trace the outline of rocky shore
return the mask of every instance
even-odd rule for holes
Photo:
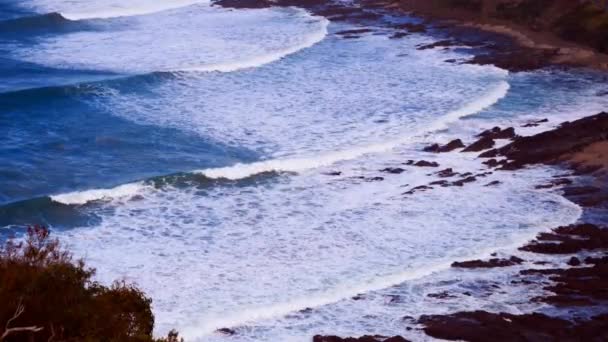
[[[500,172],[512,172],[538,164],[553,166],[565,170],[562,174],[535,187],[560,192],[565,197],[583,208],[583,215],[575,225],[554,227],[519,248],[518,256],[456,262],[451,266],[467,272],[482,272],[489,269],[508,269],[516,266],[523,268],[506,285],[514,287],[533,287],[544,290],[544,295],[533,298],[535,302],[568,311],[570,318],[556,317],[538,312],[517,315],[476,310],[442,315],[426,315],[416,318],[418,328],[431,337],[449,340],[482,341],[608,341],[608,113],[600,113],[576,121],[563,123],[554,129],[528,137],[519,137],[515,127],[496,127],[479,133],[474,143],[465,144],[459,139],[434,143],[423,149],[427,153],[476,153],[488,170],[476,173],[460,173],[456,170],[442,168],[437,163],[420,160],[406,161],[401,165],[378,170],[380,174],[365,181],[382,181],[386,175],[403,173],[405,167],[426,167],[437,177],[437,181],[407,189],[403,196],[415,196],[438,187],[461,187],[473,182],[482,182],[487,175]],[[354,39],[378,27],[391,28],[391,39],[398,39],[413,33],[429,31],[443,39],[418,49],[445,48],[464,45],[471,47],[474,57],[466,61],[447,61],[457,63],[492,64],[514,72],[538,69],[551,65],[582,66],[608,70],[608,43],[588,32],[579,31],[586,38],[581,42],[572,42],[570,33],[577,28],[572,22],[576,18],[604,18],[604,13],[562,1],[548,1],[550,13],[540,12],[525,18],[520,17],[529,9],[530,1],[515,1],[513,6],[488,8],[476,5],[487,1],[425,1],[405,0],[363,1],[357,4],[329,3],[319,0],[220,0],[215,3],[224,7],[255,8],[274,6],[299,6],[335,21],[347,21],[358,24],[362,28],[335,33],[345,39]],[[314,342],[335,342],[344,341],[384,342],[408,341],[400,336],[379,336],[345,337],[314,336]],[[426,18],[420,22],[395,23],[384,19],[384,15],[409,12]],[[556,255],[569,261],[564,266],[547,268]],[[548,119],[540,119],[523,125],[529,128],[544,123]],[[485,186],[498,186],[500,181],[486,182]],[[458,4],[458,8],[446,7],[445,3]],[[440,293],[438,297],[450,297],[451,293]],[[495,147],[508,140],[506,146]]]

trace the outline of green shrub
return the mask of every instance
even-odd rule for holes
[[[151,299],[134,285],[123,282],[115,282],[110,288],[92,280],[95,270],[86,266],[82,260],[74,260],[71,254],[62,248],[58,240],[50,238],[50,230],[39,226],[29,227],[24,241],[20,242],[9,240],[0,247],[0,325],[0,342],[23,341],[97,341],[152,342],[154,318],[151,308]],[[159,341],[177,342],[177,334],[173,332],[168,338]]]

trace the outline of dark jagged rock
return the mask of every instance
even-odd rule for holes
[[[548,164],[557,163],[563,160],[563,158],[569,154],[580,151],[585,147],[596,142],[604,141],[608,139],[608,113],[602,112],[602,113],[571,122],[565,123],[556,129],[527,137],[522,137],[507,145],[494,151],[492,154],[504,156],[508,158],[510,162],[501,168],[510,170],[517,169],[527,165],[543,163]],[[482,155],[479,157],[486,157]]]
[[[544,118],[546,119],[537,120],[528,122],[525,124],[520,127],[536,127],[540,125],[541,123],[545,123],[548,122],[548,119]]]
[[[451,141],[447,144],[442,146],[438,144],[434,144],[424,148],[423,151],[427,152],[442,153],[446,152],[450,152],[456,149],[465,147],[464,143],[459,139],[456,139]]]
[[[515,131],[513,127],[505,128],[507,129],[502,129],[499,127],[495,127],[493,128],[485,131],[477,135],[477,137],[485,137],[493,139],[512,139],[516,137],[516,135]]]
[[[424,191],[433,189],[434,188],[429,186],[423,185],[421,186],[419,186],[415,187],[404,193],[402,194],[406,195],[410,195],[415,193],[416,192],[420,191]]]
[[[477,141],[470,145],[465,148],[462,152],[480,152],[480,151],[492,148],[495,144],[494,140],[492,138],[488,137],[482,137]]]
[[[579,266],[581,263],[580,259],[579,259],[576,257],[570,257],[572,258],[568,261],[568,265],[573,266]]]
[[[226,328],[220,328],[215,331],[221,334],[231,336],[236,334],[236,331],[232,330],[234,329]]]
[[[524,262],[524,260],[515,256],[513,256],[508,259],[493,258],[486,261],[478,260],[467,261],[461,262],[456,262],[452,263],[451,267],[460,268],[488,268],[505,267],[512,266],[520,264]]]
[[[414,166],[423,167],[439,167],[439,164],[436,162],[430,162],[423,160],[422,160],[413,164]]]
[[[448,47],[456,45],[456,42],[455,42],[451,40],[442,40],[434,43],[421,45],[417,46],[417,50],[422,50],[433,49],[437,47]]]
[[[482,164],[486,165],[491,168],[495,168],[502,165],[506,164],[508,162],[505,160],[501,160],[499,161],[493,158],[482,162]]]
[[[458,175],[458,173],[454,172],[452,168],[447,168],[436,173],[436,175],[442,178],[447,178],[452,177],[456,175]]]
[[[343,173],[339,171],[331,171],[329,172],[324,173],[325,175],[330,176],[339,176]]]
[[[476,177],[472,176],[470,176],[460,180],[452,182],[451,185],[454,186],[464,186],[464,184],[474,182],[477,180]]]
[[[439,185],[444,187],[449,186],[449,182],[445,180],[438,180],[440,181],[435,181],[428,184],[431,185]]]
[[[366,181],[373,182],[379,181],[383,181],[384,179],[383,177],[375,176],[377,177],[366,178]]]
[[[456,298],[456,296],[451,294],[446,291],[443,291],[443,292],[427,294],[427,297],[439,299],[447,299]]]
[[[588,266],[565,269],[535,269],[520,271],[523,276],[531,276],[536,277],[540,275],[548,276],[552,283],[543,288],[553,294],[547,296],[534,298],[534,302],[542,302],[557,306],[590,306],[596,304],[600,301],[608,300],[608,258],[596,258],[592,266]],[[576,260],[572,263],[576,264]]]
[[[392,174],[400,174],[404,172],[405,171],[403,168],[393,167],[390,167],[386,168],[379,171]]]
[[[559,179],[555,179],[546,184],[539,185],[535,186],[535,189],[545,189],[552,188],[565,185],[569,185],[572,184],[572,180],[565,178],[561,178]]]
[[[373,32],[373,30],[371,29],[364,28],[362,29],[355,29],[347,30],[336,32],[336,35],[343,35],[347,36],[352,35],[358,35],[366,33]]]
[[[554,229],[552,233],[540,233],[536,241],[533,241],[520,248],[520,250],[544,254],[570,254],[579,252],[585,250],[594,250],[608,248],[608,229],[599,227],[591,224],[580,224],[561,227]]]
[[[492,341],[496,342],[555,341],[599,341],[608,340],[608,315],[600,315],[586,321],[577,321],[573,322],[536,313],[521,315],[517,315],[502,313],[498,314],[481,311],[461,312],[449,315],[425,315],[420,317],[419,322],[424,325],[424,332],[435,338],[450,340],[460,340],[476,342]]]
[[[493,181],[489,183],[484,185],[486,187],[496,186],[501,184],[501,182],[499,181]]]

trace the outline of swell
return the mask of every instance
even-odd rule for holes
[[[70,21],[57,12],[50,13],[23,17],[1,21],[0,22],[0,33],[18,34],[18,32],[36,30],[52,30],[65,29],[69,27],[83,27],[81,24]]]
[[[220,186],[226,187],[231,186],[240,187],[259,184],[274,178],[278,174],[273,172],[267,172],[258,174],[239,180],[213,179],[200,174],[192,173],[179,173],[154,177],[141,181],[128,183],[112,187],[69,192],[53,195],[36,197],[0,205],[0,228],[11,225],[46,224],[52,226],[75,226],[83,223],[84,218],[90,220],[92,216],[86,209],[96,205],[112,201],[126,200],[126,201],[144,197],[154,191],[162,191],[167,188],[190,189],[202,189]]]
[[[182,188],[195,188],[219,186],[242,186],[259,182],[283,173],[294,173],[331,165],[341,161],[352,160],[368,154],[379,153],[389,151],[401,145],[423,139],[427,134],[447,128],[448,124],[467,116],[475,114],[495,104],[508,94],[509,84],[504,81],[497,85],[487,94],[457,110],[448,113],[434,122],[431,126],[421,130],[416,134],[382,143],[359,147],[348,150],[334,152],[319,156],[266,161],[242,164],[219,168],[214,168],[156,177],[137,182],[120,185],[112,188],[77,191],[44,197],[54,202],[72,206],[78,206],[100,201],[108,201],[143,196],[151,189],[162,189],[167,187]],[[27,200],[21,203],[26,204]]]
[[[440,118],[424,129],[412,135],[379,144],[369,145],[342,151],[334,152],[319,156],[300,158],[272,160],[247,164],[237,164],[232,166],[194,171],[211,178],[241,179],[259,173],[272,171],[279,172],[298,172],[331,165],[337,162],[355,159],[368,154],[386,152],[406,143],[414,141],[434,132],[448,128],[448,124],[456,121],[463,117],[475,114],[495,104],[506,96],[510,87],[507,82],[503,81],[496,86],[487,94],[457,110],[448,113]]]

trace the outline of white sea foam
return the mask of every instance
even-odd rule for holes
[[[324,18],[320,20],[320,26],[318,30],[305,37],[299,44],[283,49],[258,56],[254,56],[250,58],[240,61],[227,62],[215,64],[211,64],[197,67],[188,67],[180,69],[176,71],[216,72],[232,72],[243,69],[258,67],[273,62],[304,49],[308,48],[321,41],[326,37],[328,33],[327,28],[329,24],[328,20]]]
[[[134,183],[130,183],[107,189],[94,189],[82,191],[78,191],[50,196],[53,201],[69,205],[82,205],[92,201],[103,200],[109,200],[135,196],[136,195],[144,190],[146,186],[143,182],[138,182]]]
[[[63,17],[70,20],[105,19],[119,17],[145,15],[192,5],[209,3],[209,0],[168,0],[158,1],[142,0],[120,1],[111,0],[107,1],[90,1],[78,3],[71,1],[63,3],[60,1],[54,1],[48,5],[46,1],[34,1],[35,4],[48,10],[56,11],[60,12]]]
[[[383,143],[360,147],[347,150],[323,154],[319,156],[304,158],[295,158],[279,160],[272,160],[252,163],[250,164],[237,164],[233,166],[196,171],[208,177],[213,178],[239,179],[249,177],[253,175],[265,172],[298,172],[319,167],[328,166],[340,161],[351,160],[367,154],[385,152],[401,145],[419,138],[423,135],[439,130],[447,128],[447,125],[467,116],[472,115],[490,107],[495,104],[508,94],[509,86],[508,82],[502,81],[491,89],[490,92],[459,109],[450,112],[432,123],[430,127],[421,129],[421,132],[410,136],[406,136]]]

